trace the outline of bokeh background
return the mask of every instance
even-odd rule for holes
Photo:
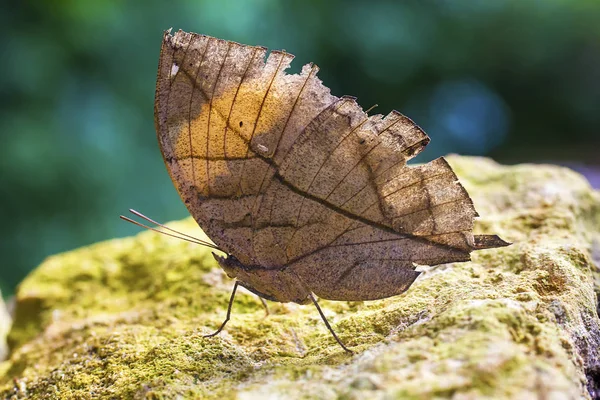
[[[422,0],[402,1],[304,0],[300,1],[238,0],[203,1],[125,0],[3,0],[0,12],[0,190],[1,234],[0,288],[4,296],[10,295],[20,280],[46,256],[105,239],[133,234],[140,229],[119,220],[118,215],[132,206],[163,222],[188,215],[167,175],[156,143],[153,121],[153,101],[156,69],[163,30],[172,27],[292,52],[297,55],[293,70],[312,60],[321,67],[320,76],[336,95],[353,94],[365,108],[378,104],[376,111],[385,114],[394,108],[413,118],[433,139],[420,162],[451,152],[490,156],[503,163],[549,162],[567,165],[584,172],[597,188],[600,184],[600,2],[596,0]]]

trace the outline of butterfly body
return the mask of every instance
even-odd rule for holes
[[[300,304],[306,304],[310,302],[309,296],[311,292],[307,289],[293,272],[286,268],[266,268],[257,265],[253,266],[247,266],[242,264],[233,256],[222,257],[214,254],[216,260],[230,278],[235,279],[244,287],[259,296],[267,300],[281,302],[294,302]]]

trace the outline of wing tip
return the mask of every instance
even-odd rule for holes
[[[502,239],[497,235],[474,235],[474,244],[473,246],[474,250],[477,250],[494,248],[510,246],[512,243],[506,241]]]

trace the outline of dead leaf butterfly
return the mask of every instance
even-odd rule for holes
[[[326,320],[315,298],[345,301],[375,300],[401,294],[409,288],[419,274],[415,265],[432,265],[470,260],[470,251],[508,245],[496,235],[474,235],[472,231],[476,212],[469,196],[443,157],[419,166],[406,166],[408,161],[423,150],[431,139],[412,121],[395,110],[387,115],[367,115],[352,96],[335,97],[318,77],[316,64],[305,65],[299,75],[285,73],[294,56],[284,51],[273,51],[267,56],[267,49],[180,31],[173,35],[166,31],[161,48],[155,99],[155,124],[161,151],[171,179],[192,216],[216,245],[195,241],[219,250],[226,255],[214,257],[230,278],[235,279],[226,319],[213,336],[221,331],[229,319],[236,290],[239,284],[264,299],[281,302],[313,303],[336,341],[349,352]]]

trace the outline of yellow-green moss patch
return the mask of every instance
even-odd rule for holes
[[[269,303],[271,315],[266,317],[259,300],[244,290],[236,299],[231,320],[220,336],[210,339],[202,338],[222,323],[233,283],[218,268],[208,250],[147,231],[131,238],[105,242],[49,258],[22,283],[18,290],[14,325],[9,336],[12,352],[8,361],[0,366],[0,398],[260,398],[268,394],[288,398],[484,398],[585,398],[598,389],[600,325],[597,313],[598,272],[594,259],[600,231],[600,198],[579,175],[561,167],[524,165],[503,168],[488,159],[455,157],[449,158],[482,216],[476,228],[479,233],[495,233],[514,243],[511,247],[474,252],[472,262],[429,267],[404,295],[376,302],[320,302],[339,337],[358,353],[348,357],[334,341],[312,306]],[[197,236],[203,235],[190,218],[171,226]]]

